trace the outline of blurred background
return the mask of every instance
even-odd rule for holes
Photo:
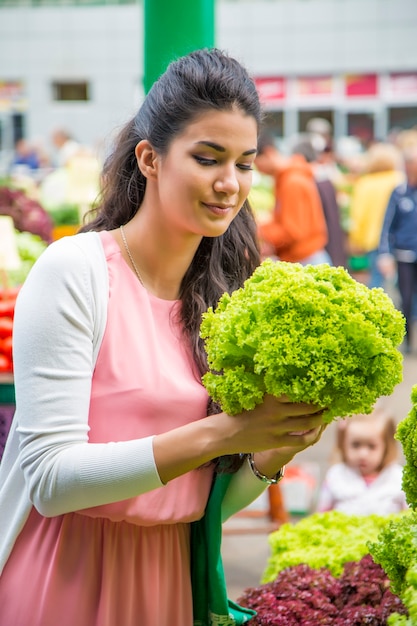
[[[344,137],[354,137],[363,145],[386,138],[400,129],[409,129],[417,125],[417,3],[413,0],[185,0],[179,2],[134,0],[0,0],[0,172],[6,172],[10,166],[17,141],[23,138],[35,146],[45,167],[56,163],[56,149],[51,138],[56,129],[63,129],[77,141],[92,148],[102,157],[106,150],[106,141],[139,105],[145,93],[146,75],[146,44],[165,62],[167,39],[178,33],[185,39],[189,38],[188,48],[214,44],[238,57],[254,75],[267,113],[267,124],[280,141],[306,130],[309,118],[325,118],[331,125],[335,141],[341,151],[355,151],[358,143],[342,141]],[[192,20],[197,9],[200,23]]]

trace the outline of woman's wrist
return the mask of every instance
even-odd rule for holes
[[[259,470],[255,462],[254,456],[253,452],[248,455],[248,460],[249,466],[254,476],[264,483],[268,485],[276,484],[284,477],[285,471],[285,465],[279,468],[279,470],[272,476],[268,476],[260,471]]]
[[[283,472],[281,471],[291,461],[294,455],[288,454],[284,454],[282,450],[271,450],[255,453],[250,455],[248,461],[253,473],[257,476],[257,473],[263,476],[268,480],[274,481],[278,482],[283,476]]]

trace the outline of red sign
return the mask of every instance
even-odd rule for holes
[[[348,97],[363,97],[376,96],[378,93],[378,80],[376,74],[366,74],[362,75],[349,75],[345,76],[345,95]]]
[[[263,77],[261,78],[255,78],[255,82],[261,102],[264,104],[270,104],[275,102],[284,100],[286,96],[286,82],[284,77]]]
[[[317,76],[315,77],[300,77],[296,79],[296,90],[298,95],[302,97],[319,96],[328,96],[333,94],[333,80],[332,76]]]

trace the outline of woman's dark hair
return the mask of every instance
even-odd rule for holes
[[[80,231],[99,230],[110,230],[128,222],[140,209],[146,188],[146,179],[138,167],[135,154],[135,146],[145,138],[160,155],[166,155],[172,141],[198,116],[205,111],[238,109],[256,120],[259,129],[261,121],[261,109],[255,85],[245,69],[239,62],[217,49],[204,49],[195,51],[171,63],[165,72],[153,85],[136,115],[122,129],[103,168],[103,187],[99,204],[95,210],[93,219],[82,227]],[[260,261],[254,217],[247,200],[224,234],[215,238],[204,237],[182,282],[180,292],[182,320],[185,334],[190,342],[200,375],[208,371],[204,346],[199,334],[202,313],[211,306],[215,308],[222,292],[231,292],[242,286],[245,279],[250,276]],[[209,413],[218,412],[219,408],[210,403]]]

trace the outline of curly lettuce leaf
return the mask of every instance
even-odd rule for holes
[[[398,424],[395,436],[396,439],[401,442],[406,462],[403,471],[402,487],[405,493],[407,502],[411,508],[417,509],[417,384],[412,389],[411,397],[412,407],[407,417]]]
[[[392,591],[405,601],[405,592],[409,584],[407,580],[407,572],[417,564],[417,515],[413,510],[400,515],[399,519],[391,519],[389,523],[382,529],[375,542],[368,542],[368,549],[375,562],[381,565],[385,571],[390,581]],[[415,580],[415,575],[410,573],[410,579]]]
[[[253,409],[267,392],[278,397],[285,394],[293,401],[309,402],[325,408],[324,421],[329,422],[336,417],[371,412],[375,402],[380,396],[389,395],[402,379],[402,356],[397,348],[403,339],[405,330],[404,318],[383,289],[370,289],[354,280],[344,268],[325,265],[307,266],[266,259],[240,289],[221,297],[215,311],[211,308],[204,314],[201,326],[201,336],[205,341],[209,370],[202,380],[211,396],[229,414],[236,414],[245,409]]]
[[[322,513],[315,513],[300,521],[295,524],[289,523],[284,524],[276,531],[270,534],[269,539],[271,554],[261,582],[273,581],[279,572],[287,568],[303,563],[314,569],[318,570],[323,567],[328,568],[335,577],[340,576],[346,563],[359,560],[369,552],[367,542],[378,537],[380,531],[396,514],[385,516],[372,515],[362,516],[349,515],[336,511]]]

